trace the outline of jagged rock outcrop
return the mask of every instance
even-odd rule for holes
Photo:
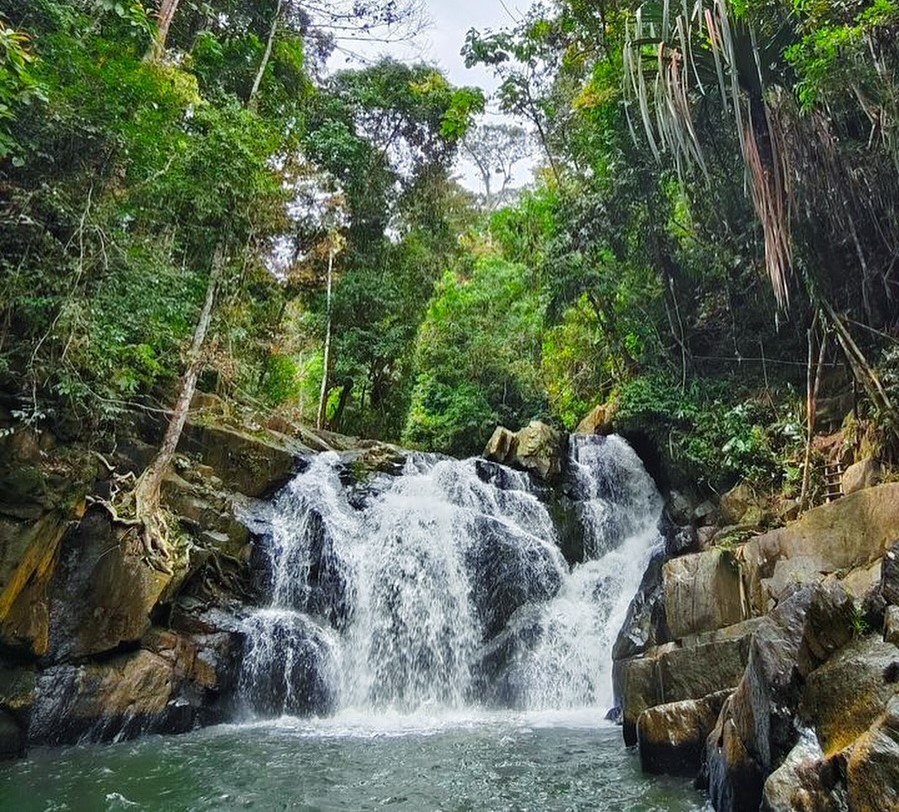
[[[847,781],[849,805],[853,812],[879,812],[883,810],[899,810],[899,697],[894,696],[883,713],[867,732],[861,735],[853,747],[847,765]]]
[[[606,402],[608,403],[599,404],[592,408],[581,420],[574,431],[579,434],[608,435],[614,432],[614,419],[617,408],[615,402]]]
[[[754,619],[722,629],[694,635],[649,649],[639,656],[615,661],[613,665],[613,680],[616,698],[621,710],[625,742],[629,745],[637,744],[636,728],[639,717],[646,710],[662,704],[702,698],[718,692],[733,689],[739,681],[747,663],[751,636],[760,620]]]
[[[792,525],[755,536],[732,550],[713,547],[700,553],[671,558],[661,570],[660,587],[669,642],[638,650],[623,633],[616,650],[615,683],[622,706],[625,741],[638,743],[644,770],[686,774],[697,769],[717,812],[812,810],[899,810],[896,789],[899,766],[899,698],[899,541],[899,486],[892,483],[863,489],[842,499],[810,511]],[[721,706],[698,758],[695,749],[696,736],[710,727],[709,705]]]
[[[758,809],[761,803],[765,778],[778,768],[797,741],[795,718],[799,709],[803,684],[810,673],[851,638],[854,607],[850,595],[838,584],[817,584],[798,588],[761,622],[753,632],[748,663],[734,694],[723,707],[716,728],[708,739],[706,752],[711,800],[716,809],[738,812]]]
[[[719,547],[708,551],[674,558],[666,563],[663,569],[663,584],[666,620],[673,639],[678,639],[689,635],[723,628],[740,622],[748,617],[748,611],[743,598],[739,564],[731,551]]]
[[[487,444],[483,456],[490,460],[522,470],[531,472],[548,482],[556,481],[561,476],[566,453],[567,436],[540,421],[533,421],[516,433],[503,427],[497,427]]]
[[[741,547],[738,556],[748,598],[753,614],[764,614],[775,606],[785,592],[796,584],[821,581],[829,574],[867,567],[881,558],[899,535],[899,483],[889,483],[859,491],[842,499],[810,510],[794,523],[755,537]]]

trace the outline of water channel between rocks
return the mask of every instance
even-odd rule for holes
[[[261,540],[260,586],[266,604],[231,620],[247,640],[238,680],[237,722],[183,735],[33,752],[27,759],[0,767],[0,810],[186,809],[364,809],[389,805],[404,809],[536,809],[667,810],[702,809],[702,802],[685,781],[641,777],[635,757],[623,748],[619,730],[603,719],[611,703],[611,647],[659,537],[660,496],[634,453],[620,437],[573,437],[562,506],[547,499],[526,475],[483,461],[410,454],[400,475],[379,475],[362,486],[349,484],[336,454],[320,454],[269,504],[245,517]]]

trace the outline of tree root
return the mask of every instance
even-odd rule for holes
[[[113,475],[112,495],[109,500],[98,496],[88,496],[86,500],[89,504],[105,509],[114,525],[130,529],[137,528],[141,544],[142,557],[153,568],[168,575],[173,575],[172,565],[176,557],[174,547],[170,540],[168,524],[160,504],[158,490],[154,493],[147,490],[145,477],[135,478],[133,472],[125,475]],[[122,485],[129,480],[134,482],[133,488],[126,489]]]

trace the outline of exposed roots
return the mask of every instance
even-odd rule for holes
[[[86,498],[89,504],[100,506],[106,510],[114,524],[122,527],[137,529],[141,545],[141,553],[145,561],[155,569],[169,575],[174,574],[172,565],[176,558],[174,546],[170,540],[168,523],[160,503],[159,491],[145,473],[136,480],[133,473],[122,475],[113,474],[111,481],[111,494],[109,499],[93,496]]]

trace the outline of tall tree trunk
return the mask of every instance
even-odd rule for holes
[[[162,480],[172,461],[185,424],[202,363],[202,351],[212,314],[214,302],[224,268],[224,251],[220,245],[215,254],[207,285],[205,301],[195,329],[189,354],[187,368],[182,379],[179,395],[159,451],[139,479],[134,490],[135,517],[142,523],[144,551],[159,568],[166,569],[169,555],[164,522],[160,514],[160,492]]]
[[[269,34],[263,55],[254,80],[247,102],[247,106],[251,109],[255,109],[256,104],[255,98],[259,90],[264,73],[271,56],[274,41],[281,11],[283,0],[278,0],[273,16]]]
[[[317,429],[322,429],[324,425],[327,397],[329,389],[330,354],[332,323],[332,286],[333,264],[335,250],[333,245],[329,251],[327,278],[327,297],[326,311],[327,317],[325,338],[322,381],[316,423]]]
[[[160,61],[165,52],[169,29],[179,5],[180,0],[161,0],[158,18],[158,27],[152,43],[148,52],[147,57],[150,61]]]

